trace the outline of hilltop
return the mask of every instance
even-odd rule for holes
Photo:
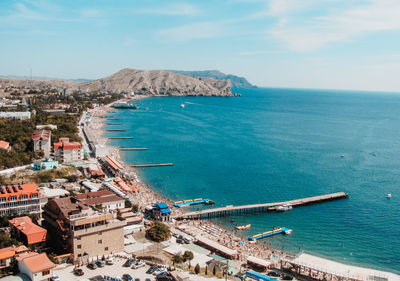
[[[230,80],[233,88],[255,88],[256,86],[248,82],[246,78],[230,74],[226,74],[220,71],[216,70],[193,71],[191,71],[169,70],[166,71],[168,71],[184,75],[195,77],[205,77],[212,78],[218,80]]]

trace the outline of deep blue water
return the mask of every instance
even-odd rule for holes
[[[303,250],[337,260],[400,272],[400,95],[380,93],[260,88],[249,90],[235,90],[244,96],[232,98],[206,97],[190,97],[146,98],[139,102],[140,110],[130,110],[122,109],[112,115],[120,118],[127,132],[109,133],[109,135],[134,136],[134,140],[112,140],[111,144],[129,147],[149,147],[148,151],[128,151],[123,155],[128,163],[159,163],[174,162],[174,167],[140,168],[141,177],[158,191],[174,200],[207,197],[216,201],[216,206],[247,204],[280,201],[341,191],[350,193],[349,199],[297,208],[288,213],[268,213],[233,218],[237,224],[252,223],[252,228],[244,233],[253,234],[269,230],[275,226],[285,226],[293,229],[293,235],[275,237],[265,241],[294,252]],[[231,218],[219,221],[231,227]],[[385,198],[387,193],[394,195],[391,201]],[[184,102],[185,108],[179,107]]]

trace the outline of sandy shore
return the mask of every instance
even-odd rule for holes
[[[294,255],[274,248],[270,243],[266,244],[262,243],[251,243],[238,232],[226,229],[216,224],[209,221],[203,221],[177,222],[169,224],[190,235],[195,236],[200,234],[229,248],[237,250],[240,254],[240,260],[245,262],[248,256],[252,256],[273,262],[279,268],[279,261],[289,255]],[[109,150],[109,154],[119,160],[125,167],[125,172],[129,174],[131,178],[135,179],[140,191],[136,195],[136,202],[143,210],[145,206],[152,205],[157,202],[165,202],[170,201],[155,191],[148,185],[143,183],[137,170],[125,164],[119,147],[109,145],[108,140],[103,137],[105,131],[103,130],[104,124],[104,117],[114,109],[109,105],[93,110],[91,126],[100,143],[106,146]],[[400,280],[399,276],[386,272],[378,271],[381,276],[385,276],[390,280]],[[182,209],[173,208],[174,214],[186,212]],[[360,267],[352,267],[364,271],[369,272],[369,269]],[[326,259],[327,270],[329,270],[330,261]],[[143,97],[136,97],[132,99],[138,100]],[[340,263],[335,263],[336,266]]]

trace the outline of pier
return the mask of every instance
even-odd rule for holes
[[[122,123],[103,123],[106,125],[122,125]]]
[[[269,231],[255,235],[252,236],[247,239],[250,241],[255,241],[264,238],[279,234],[289,234],[293,231],[291,229],[284,227],[279,227],[277,228],[276,228],[271,231]]]
[[[131,151],[144,150],[148,150],[148,148],[120,148],[121,151]]]
[[[190,206],[193,205],[203,204],[207,205],[214,204],[214,203],[215,202],[210,199],[196,198],[198,199],[183,200],[179,201],[175,201],[173,205],[174,206],[179,208],[184,207]]]
[[[108,137],[108,139],[133,139],[133,137]]]
[[[216,217],[222,217],[231,215],[254,214],[256,213],[272,211],[272,207],[275,207],[287,204],[292,205],[292,207],[299,207],[301,206],[319,203],[347,198],[350,194],[343,192],[337,192],[339,193],[334,193],[323,195],[304,198],[286,201],[271,203],[256,204],[236,206],[230,205],[225,207],[213,208],[200,211],[196,211],[178,215],[172,218],[179,220],[184,219],[208,219]]]
[[[129,166],[137,168],[144,167],[152,167],[167,166],[172,166],[175,164],[171,163],[162,163],[160,164],[142,164],[131,165]]]
[[[106,120],[121,120],[118,118],[106,118]]]
[[[104,131],[109,131],[109,132],[113,131],[118,132],[123,131],[127,131],[124,129],[107,129]]]

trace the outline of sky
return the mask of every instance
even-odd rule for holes
[[[31,68],[34,76],[40,76],[75,79],[80,78],[95,79],[110,75],[126,67],[141,69],[207,70],[212,69],[245,77],[251,82],[259,86],[274,87],[310,88],[391,91],[400,92],[400,0],[201,0],[196,1],[152,0],[70,0],[66,1],[52,0],[0,0],[0,75],[18,75],[29,76]]]

